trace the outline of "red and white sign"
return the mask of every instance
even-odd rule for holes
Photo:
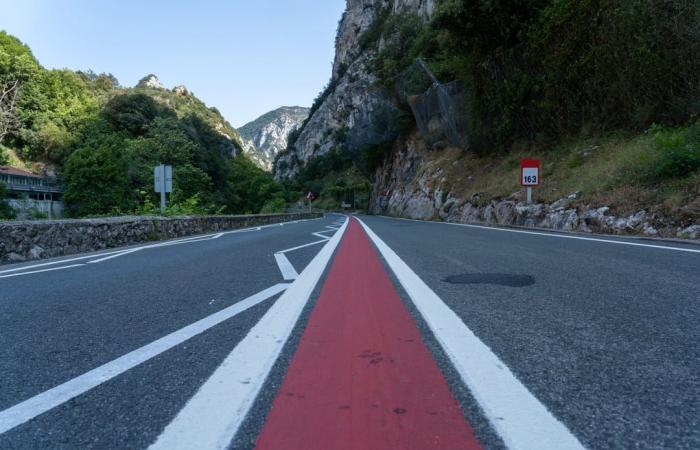
[[[312,192],[310,192],[308,193],[306,198],[311,201],[315,200],[315,198],[316,198]]]
[[[520,166],[521,170],[521,186],[539,186],[541,182],[541,164],[540,160],[530,159],[523,159]]]

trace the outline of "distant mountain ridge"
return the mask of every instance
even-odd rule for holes
[[[289,107],[285,106],[269,112],[238,129],[240,135],[243,141],[243,151],[255,162],[266,170],[270,171],[276,155],[287,147],[288,139],[291,132],[299,128],[310,112],[309,108],[294,106]]]

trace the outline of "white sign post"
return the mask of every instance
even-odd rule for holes
[[[160,193],[161,203],[161,213],[165,213],[166,205],[167,204],[166,193],[172,193],[172,166],[166,165],[159,165],[154,168],[154,184],[155,192]]]
[[[539,186],[541,182],[541,163],[539,160],[531,159],[523,159],[521,162],[521,185],[527,188],[527,203],[532,204],[532,186]]]

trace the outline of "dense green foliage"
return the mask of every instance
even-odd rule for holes
[[[251,213],[266,212],[264,213],[282,212],[285,201],[283,188],[280,184],[272,180],[271,176],[245,157],[241,157],[231,160],[231,171],[229,176],[230,188],[228,193],[229,209]]]
[[[338,209],[344,201],[349,204],[355,203],[359,207],[367,207],[370,185],[360,168],[364,162],[361,158],[353,158],[352,154],[341,148],[335,148],[325,154],[315,157],[302,166],[293,180],[287,182],[286,186],[287,200],[291,202],[306,198],[307,193],[312,193],[316,199],[315,206],[327,209]]]
[[[184,90],[178,92],[141,86],[133,89],[123,89],[112,75],[64,70],[46,70],[39,65],[29,48],[13,37],[0,31],[0,81],[20,81],[21,88],[18,105],[19,126],[2,142],[17,153],[24,162],[56,167],[64,181],[67,213],[78,216],[155,212],[159,199],[153,191],[153,167],[161,163],[174,166],[174,190],[170,198],[169,213],[197,214],[212,213],[256,213],[262,210],[279,212],[284,205],[281,185],[243,156],[238,156],[241,147],[238,135],[215,108],[209,108],[192,94]]]
[[[378,23],[369,30],[377,50],[378,36],[384,36],[387,43],[375,59],[374,68],[384,86],[393,89],[406,68],[419,56],[423,56],[442,81],[462,80],[469,90],[470,137],[477,147],[489,147],[522,139],[555,138],[582,130],[601,131],[616,129],[643,130],[653,123],[676,124],[685,122],[700,110],[700,4],[683,0],[634,0],[623,2],[599,0],[441,0],[431,24],[426,27],[418,17],[378,15]]]
[[[647,185],[652,186],[668,180],[683,179],[696,173],[700,172],[700,122],[688,127],[670,128],[659,126],[654,126],[646,132],[652,136],[652,145],[644,152],[640,156],[622,177],[632,181],[636,179]]]

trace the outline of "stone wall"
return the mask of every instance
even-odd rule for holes
[[[236,229],[297,220],[322,217],[321,213],[296,213],[288,214],[233,216],[179,217],[172,218],[154,217],[126,217],[91,219],[43,221],[0,221],[0,264],[12,263],[75,254],[125,246],[147,242]]]

